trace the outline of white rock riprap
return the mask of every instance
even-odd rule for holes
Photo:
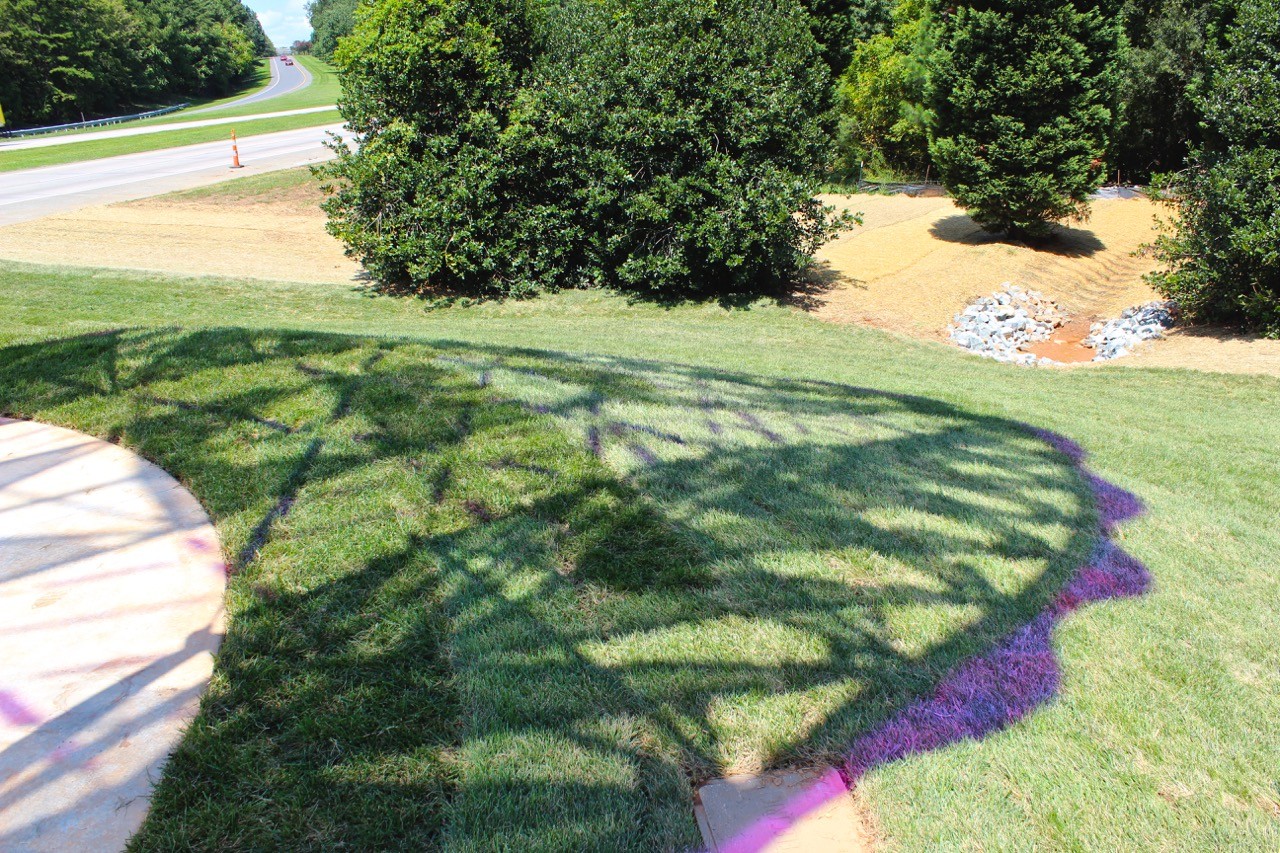
[[[1177,313],[1176,305],[1171,301],[1154,301],[1126,309],[1119,318],[1091,325],[1090,334],[1081,343],[1096,350],[1094,361],[1103,361],[1129,355],[1134,347],[1141,342],[1163,337],[1165,330],[1175,325]]]
[[[980,355],[1000,361],[1027,365],[1053,363],[1049,360],[1019,350],[1027,344],[1048,340],[1055,329],[1062,325],[1066,318],[1060,307],[1037,291],[1029,291],[1007,282],[991,296],[978,299],[956,315],[949,331],[950,339],[959,346]]]

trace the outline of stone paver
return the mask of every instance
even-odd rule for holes
[[[851,795],[837,772],[831,769],[824,772],[782,771],[758,774],[741,774],[711,781],[700,788],[695,813],[709,853],[861,853],[871,849],[868,837]]]
[[[221,636],[226,572],[216,534],[198,502],[168,474],[125,449],[66,429],[0,418],[0,851],[113,851],[121,849],[145,816],[149,795],[167,757],[197,709]]]

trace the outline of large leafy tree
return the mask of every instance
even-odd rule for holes
[[[1280,0],[1243,0],[1226,32],[1223,44],[1209,48],[1206,78],[1195,88],[1195,105],[1205,117],[1205,143],[1194,152],[1188,170],[1167,180],[1179,212],[1173,231],[1157,241],[1157,253],[1169,266],[1152,278],[1157,287],[1176,300],[1191,319],[1237,321],[1273,337],[1280,337],[1280,120]]]
[[[355,27],[357,0],[314,0],[306,6],[313,32],[311,41],[313,53],[325,59],[331,59],[336,51],[339,40],[352,33]]]
[[[1117,84],[1115,63],[1121,36],[1113,16],[1090,0],[973,0],[938,14],[939,43],[931,58],[931,103],[936,119],[930,151],[942,177],[959,204],[984,228],[1024,239],[1047,235],[1056,221],[1087,216],[1089,195],[1101,182],[1114,123]]]
[[[146,65],[150,43],[137,18],[121,0],[0,0],[0,99],[11,122],[19,123],[48,118],[78,118],[81,111],[90,115],[147,92],[156,85]]]

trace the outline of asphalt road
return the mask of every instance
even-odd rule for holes
[[[323,144],[329,132],[342,133],[342,125],[330,125],[246,137],[239,140],[240,161],[245,168],[232,170],[230,141],[221,141],[41,168],[9,172],[0,176],[0,225],[30,220],[73,209],[134,199],[204,185],[251,174],[282,169],[327,160],[333,155]]]
[[[316,113],[334,109],[336,105],[315,107],[234,117],[211,118],[188,122],[177,122],[152,126],[132,127],[62,136],[41,136],[0,141],[0,154],[6,151],[56,146],[116,138],[186,130],[210,126],[231,125],[264,119]]]
[[[217,111],[267,100],[296,91],[310,85],[313,77],[297,60],[292,66],[286,65],[276,56],[269,59],[272,77],[271,83],[263,90],[255,94],[223,104],[184,112],[183,116]]]

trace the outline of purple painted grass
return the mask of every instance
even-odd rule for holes
[[[643,464],[647,466],[652,466],[657,464],[659,460],[655,454],[641,443],[633,442],[627,445],[635,457]]]
[[[1152,579],[1146,568],[1109,539],[1118,524],[1143,514],[1143,503],[1136,496],[1084,469],[1085,451],[1072,440],[1044,430],[1032,429],[1033,433],[1072,461],[1092,489],[1099,517],[1099,540],[1087,561],[1039,614],[1025,625],[1002,638],[991,650],[961,664],[943,679],[930,695],[919,699],[876,728],[857,739],[839,770],[843,785],[833,786],[829,774],[799,793],[779,813],[763,817],[719,848],[727,853],[752,853],[763,849],[811,811],[855,785],[868,770],[905,757],[935,750],[960,741],[981,739],[1021,720],[1058,693],[1062,671],[1051,641],[1056,623],[1083,605],[1104,600],[1140,596],[1148,590]]]
[[[1145,509],[1140,499],[1131,493],[1091,473],[1083,472],[1092,490],[1099,515],[1100,525],[1104,533],[1109,535],[1122,523],[1142,515]]]
[[[639,432],[683,446],[686,442],[681,435],[662,431],[650,426],[621,421],[609,423],[607,427],[609,433],[617,437],[623,437],[628,431]]]
[[[871,768],[909,755],[924,752],[964,740],[977,740],[1014,724],[1057,693],[1061,673],[1051,640],[1054,624],[1085,603],[1141,595],[1149,588],[1150,577],[1143,565],[1108,540],[1101,539],[1089,560],[1046,608],[1029,623],[1006,636],[990,651],[961,665],[940,683],[932,695],[912,704],[883,725],[858,739],[841,769],[851,785]]]
[[[1047,443],[1055,450],[1066,456],[1077,466],[1083,465],[1087,455],[1086,451],[1076,442],[1066,437],[1052,431],[1027,425],[1027,429],[1037,438]]]
[[[736,413],[740,420],[750,429],[756,432],[771,442],[777,444],[783,443],[782,437],[777,433],[765,427],[761,421],[753,414],[744,411],[740,411]]]

